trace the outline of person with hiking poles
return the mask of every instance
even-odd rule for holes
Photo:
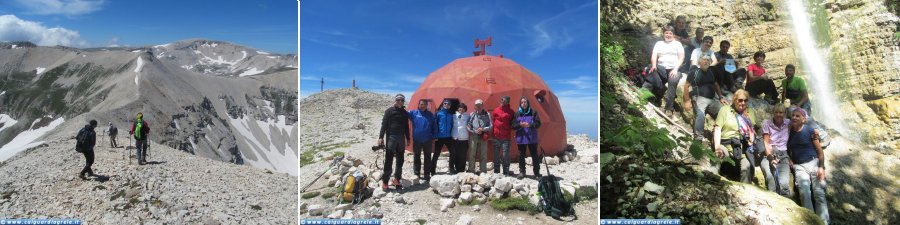
[[[791,121],[791,127],[787,142],[787,153],[789,156],[791,166],[795,174],[795,180],[796,186],[799,190],[802,206],[817,213],[826,224],[828,225],[829,217],[827,200],[825,194],[826,187],[825,174],[825,163],[824,154],[820,143],[818,131],[807,123],[808,114],[805,110],[800,108],[793,110]],[[815,204],[813,204],[812,194],[815,198]]]
[[[395,97],[395,103],[384,112],[380,129],[378,142],[378,146],[385,145],[385,136],[387,136],[387,142],[385,148],[385,155],[383,173],[381,178],[382,182],[382,190],[388,190],[388,181],[392,173],[394,177],[392,183],[398,190],[403,188],[400,182],[402,178],[402,166],[404,162],[404,154],[405,146],[409,146],[411,142],[409,128],[409,113],[404,109],[405,96],[398,93]],[[392,170],[392,164],[396,156],[396,170]]]
[[[529,101],[525,95],[520,98],[520,104],[516,113],[515,120],[511,125],[512,129],[516,130],[516,141],[519,152],[518,162],[519,166],[519,174],[516,178],[521,179],[525,177],[525,167],[526,147],[531,156],[533,168],[533,173],[536,179],[540,177],[540,167],[538,166],[540,162],[540,158],[537,153],[538,139],[538,130],[541,126],[541,122],[539,117],[537,111],[532,108]]]
[[[108,125],[107,132],[109,136],[110,140],[110,146],[113,148],[117,148],[116,138],[118,131],[117,127],[111,122],[109,122]]]
[[[484,108],[482,99],[476,99],[474,106],[474,111],[471,113],[469,121],[467,123],[467,128],[472,135],[469,139],[470,150],[468,154],[468,167],[467,171],[479,175],[483,172],[486,172],[486,163],[487,159],[486,155],[488,142],[492,128],[491,118],[489,113]],[[480,160],[480,166],[478,170],[475,169],[475,157],[478,153]]]
[[[150,131],[149,124],[143,120],[143,114],[139,112],[136,117],[129,134],[133,136],[135,140],[136,156],[140,165],[144,165],[146,162],[146,156],[148,144],[148,138]]]
[[[85,165],[79,174],[79,178],[86,180],[85,174],[88,174],[90,176],[95,176],[95,175],[91,167],[94,161],[94,148],[96,144],[96,134],[94,130],[97,126],[97,120],[90,120],[88,124],[83,127],[78,133],[76,137],[76,151],[77,151],[83,154],[86,160]]]
[[[765,151],[765,155],[761,161],[760,166],[766,178],[767,187],[769,191],[777,192],[779,194],[786,197],[791,198],[792,194],[790,193],[788,184],[790,176],[788,155],[786,151],[789,134],[790,120],[785,117],[785,107],[780,104],[776,104],[772,113],[773,118],[764,120],[762,129]],[[775,174],[771,171],[770,167],[775,167]]]
[[[411,123],[413,132],[413,147],[414,165],[413,163],[414,174],[427,181],[433,174],[430,172],[433,165],[430,158],[431,158],[433,147],[433,134],[435,127],[434,114],[428,110],[428,100],[424,99],[420,99],[418,102],[418,108],[414,110],[409,110],[409,119]],[[422,169],[422,155],[424,152],[424,175],[421,173]]]
[[[494,109],[491,114],[493,128],[492,133],[494,138],[493,147],[493,155],[494,159],[493,172],[499,174],[502,170],[504,175],[509,176],[514,176],[510,170],[509,172],[510,156],[510,148],[512,125],[515,121],[514,112],[510,107],[510,96],[502,96],[500,100],[501,105]]]

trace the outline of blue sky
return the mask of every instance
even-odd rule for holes
[[[161,44],[192,38],[200,38],[225,41],[274,53],[289,54],[297,54],[297,2],[292,0],[230,1],[184,1],[162,0],[158,1],[64,0],[2,0],[0,4],[0,41],[28,40],[40,45],[63,45],[73,47],[142,46]]]
[[[320,78],[325,77],[325,89],[350,87],[354,78],[362,89],[391,94],[400,93],[411,94],[430,73],[455,59],[471,56],[475,38],[483,39],[492,35],[493,47],[487,48],[490,55],[502,54],[540,75],[560,99],[570,133],[584,133],[596,138],[598,121],[597,84],[598,10],[596,1],[502,1],[304,1],[300,3],[300,49],[300,98],[319,92]]]

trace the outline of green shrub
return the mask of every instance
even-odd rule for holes
[[[508,198],[496,199],[492,200],[490,204],[492,208],[502,211],[514,210],[527,211],[531,216],[539,212],[538,207],[530,203],[527,198],[523,197],[518,198]]]

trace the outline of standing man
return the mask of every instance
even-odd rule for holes
[[[139,112],[136,117],[129,134],[133,136],[136,142],[135,146],[137,152],[136,156],[138,159],[140,165],[144,165],[146,162],[146,153],[148,145],[147,144],[148,137],[150,132],[149,125],[146,121],[143,120],[143,114]]]
[[[118,131],[116,126],[114,126],[112,122],[109,122],[107,130],[110,140],[110,146],[113,148],[117,148],[116,138],[117,134],[117,130]]]
[[[97,125],[97,120],[90,120],[88,124],[79,131],[77,137],[76,135],[76,140],[82,140],[81,146],[76,146],[76,148],[80,148],[81,152],[84,156],[86,160],[84,168],[80,171],[79,176],[82,180],[86,180],[85,174],[88,174],[90,176],[95,176],[91,168],[94,161],[94,149],[96,142],[96,134],[94,129]]]
[[[403,188],[399,180],[402,179],[402,167],[404,160],[404,146],[408,146],[410,142],[409,125],[409,113],[404,109],[405,96],[398,93],[395,97],[395,102],[393,106],[387,109],[384,113],[378,141],[379,146],[385,144],[384,138],[387,134],[387,144],[385,147],[385,158],[382,179],[382,189],[385,190],[388,188],[388,180],[392,172],[394,177],[392,183],[398,190]],[[396,156],[396,170],[392,170],[392,163]]]
[[[452,160],[454,155],[452,150],[453,138],[452,140],[453,118],[454,112],[450,111],[451,106],[449,100],[444,100],[440,109],[437,113],[435,123],[436,127],[434,137],[436,139],[431,160],[432,166],[431,175],[435,175],[436,171],[437,162],[443,147],[446,146],[451,155],[448,161],[449,172],[454,175],[456,172],[452,164]]]
[[[435,118],[433,113],[428,110],[428,101],[424,99],[420,99],[418,102],[418,109],[409,111],[409,119],[412,124],[413,134],[414,171],[415,176],[422,177],[421,173],[422,159],[421,155],[424,151],[424,163],[424,178],[426,181],[430,179],[432,165],[430,158],[432,154],[433,142],[433,135],[435,128],[434,122]]]
[[[494,109],[491,114],[494,140],[493,147],[494,165],[493,167],[494,173],[500,173],[501,167],[504,175],[513,176],[513,174],[509,171],[510,157],[509,153],[510,149],[510,143],[512,127],[511,126],[515,119],[513,110],[511,110],[509,104],[510,100],[510,96],[503,96],[500,100],[501,105]]]
[[[482,99],[476,99],[474,106],[474,112],[471,113],[467,128],[472,135],[469,139],[470,141],[470,150],[468,154],[468,162],[469,160],[468,172],[474,173],[479,175],[483,172],[486,172],[486,159],[487,161],[486,152],[488,143],[487,141],[490,137],[492,126],[490,114],[484,110]],[[480,154],[480,169],[476,171],[475,168],[475,155]]]

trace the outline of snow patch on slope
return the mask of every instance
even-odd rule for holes
[[[249,117],[245,117],[241,119],[229,119],[232,128],[241,136],[257,157],[257,160],[251,160],[245,157],[244,160],[254,167],[270,169],[280,172],[288,173],[294,176],[298,176],[297,165],[297,154],[289,146],[286,142],[291,140],[274,140],[270,132],[271,128],[288,136],[292,129],[293,125],[287,125],[285,116],[278,116],[278,119],[269,119],[265,121],[254,120]],[[263,131],[264,137],[270,141],[268,146],[261,143],[251,131],[251,125]],[[283,149],[283,154],[279,152],[273,141],[284,142],[285,149]]]
[[[140,72],[144,64],[143,59],[142,61],[142,57],[138,57],[137,61],[136,65],[137,63],[135,70],[134,68],[134,72]]]
[[[252,67],[240,74],[238,75],[241,77],[254,75],[259,74],[265,71],[263,70],[259,70],[259,69],[255,67]]]
[[[42,67],[38,67],[34,70],[36,70],[36,74],[38,74],[38,75],[42,73],[47,69]]]
[[[0,148],[0,161],[4,161],[10,158],[16,154],[29,148],[37,146],[45,142],[42,141],[35,141],[64,122],[64,118],[60,117],[51,122],[47,126],[34,129],[30,129],[20,133],[8,143]],[[40,121],[41,119],[33,121],[32,126]]]
[[[3,130],[8,128],[11,127],[17,123],[19,122],[6,114],[0,114],[0,124],[4,124],[1,126],[0,127],[0,132],[1,134]]]

